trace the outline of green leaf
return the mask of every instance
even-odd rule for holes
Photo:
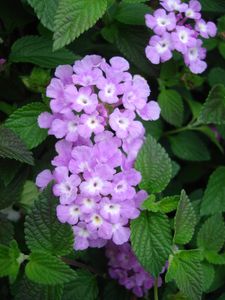
[[[165,214],[159,213],[153,213],[145,211],[141,213],[139,218],[131,222],[131,240],[132,248],[139,261],[146,271],[150,272],[154,277],[158,276],[166,262],[171,251],[172,242],[171,231],[169,221]]]
[[[49,82],[51,77],[50,74],[50,70],[43,69],[38,67],[34,67],[30,75],[22,76],[21,78],[25,86],[31,91],[37,93],[45,93],[46,88]]]
[[[201,132],[210,139],[212,143],[214,143],[221,152],[224,153],[224,149],[223,148],[219,142],[217,137],[217,133],[212,129],[208,126],[202,126],[197,128],[198,131]]]
[[[212,264],[217,265],[225,265],[225,253],[221,254],[219,254],[215,251],[204,251],[204,256],[207,261]]]
[[[8,128],[0,127],[0,157],[14,159],[19,161],[25,163],[32,165],[34,164],[32,153],[28,151],[26,147],[19,137],[12,131]]]
[[[118,8],[114,17],[115,17],[115,19],[122,23],[130,25],[145,25],[145,14],[150,14],[152,11],[152,9],[148,6],[142,3],[124,3],[122,2],[118,7]]]
[[[25,272],[28,279],[34,282],[45,285],[54,285],[66,283],[75,279],[76,277],[76,272],[73,270],[60,259],[45,252],[32,252],[29,257],[29,261],[25,268]]]
[[[0,244],[7,245],[13,240],[14,230],[14,228],[11,222],[4,217],[4,215],[0,214]]]
[[[65,283],[62,300],[71,300],[71,299],[75,300],[79,300],[83,299],[88,300],[96,300],[98,297],[98,287],[96,279],[96,276],[85,270],[77,270],[77,277],[72,281],[66,284]]]
[[[147,2],[147,0],[122,0],[122,3],[140,3]]]
[[[218,12],[220,13],[225,12],[225,2],[222,0],[218,0],[213,2],[210,0],[201,0],[202,7],[203,11],[212,12]]]
[[[206,250],[210,250],[219,252],[223,246],[225,241],[225,226],[222,215],[218,214],[219,215],[215,215],[208,218],[201,227],[198,233],[197,239],[197,243],[198,247],[203,249]]]
[[[149,134],[146,139],[144,144],[138,154],[135,164],[136,169],[141,172],[142,176],[142,180],[139,187],[151,193],[158,193],[164,190],[170,181],[172,174],[172,170],[171,161],[168,155],[162,146],[155,141]]]
[[[170,256],[169,261],[169,265],[168,270],[166,276],[166,282],[170,281],[175,280],[176,283],[181,292],[191,300],[200,300],[203,288],[203,277],[202,270],[200,262],[201,258],[198,250],[182,250]]]
[[[63,291],[63,286],[61,285],[50,286],[42,285],[35,283],[34,283],[29,280],[24,276],[24,278],[17,283],[17,287],[13,289],[15,296],[14,300],[61,300],[62,295]]]
[[[41,129],[38,125],[37,119],[39,115],[43,112],[47,110],[47,106],[40,102],[35,102],[26,105],[14,111],[6,121],[5,126],[9,128],[19,135],[20,137],[30,150],[40,144],[47,136],[47,132],[45,129]]]
[[[179,93],[174,90],[162,90],[158,97],[158,101],[161,109],[161,114],[164,119],[169,123],[173,125],[178,127],[182,125],[183,119],[184,108],[182,99]]]
[[[206,262],[204,262],[203,264],[202,262],[203,279],[203,290],[205,293],[209,289],[213,282],[215,276],[215,272],[214,267],[210,264]]]
[[[194,210],[190,201],[184,190],[181,193],[180,200],[178,204],[178,206],[175,218],[174,227],[175,231],[174,238],[174,242],[178,244],[185,244],[189,242],[192,238],[197,221],[196,220],[196,216]]]
[[[199,120],[198,118],[199,123],[210,124],[225,124],[225,86],[220,84],[214,86],[210,92],[202,109],[200,113]]]
[[[185,131],[173,136],[169,137],[169,140],[171,144],[171,148],[174,154],[181,159],[191,161],[206,161],[210,159],[210,155],[209,151],[207,147],[201,139],[195,132],[189,131]]]
[[[85,31],[91,27],[102,17],[106,10],[107,6],[107,0],[100,0],[96,1],[90,0],[59,0],[59,6],[55,18],[55,24],[54,33],[53,40],[54,38],[53,48],[56,50],[63,47],[71,42]]]
[[[12,62],[21,62],[32,63],[40,66],[44,68],[53,68],[61,64],[69,64],[73,63],[76,57],[73,53],[65,48],[54,52],[52,50],[52,41],[43,37],[35,36],[26,36],[17,40],[13,45],[11,49],[9,60]]]
[[[219,48],[218,46],[219,50],[219,51],[223,58],[225,59],[225,42],[223,41],[219,43]]]
[[[54,19],[58,5],[59,0],[49,0],[45,1],[33,0],[27,0],[27,1],[33,8],[34,9],[37,16],[40,20],[43,25],[48,28],[48,29],[53,31],[54,27]]]
[[[116,282],[114,281],[110,281],[106,286],[104,290],[104,294],[103,299],[106,300],[130,300],[131,298],[130,292],[126,289],[120,285]]]
[[[153,198],[154,195],[150,195],[148,199],[146,199],[142,206],[144,208],[148,210],[153,212],[157,212],[168,213],[173,211],[176,210],[180,197],[181,196],[168,196],[164,198],[159,201],[155,202],[155,197]]]
[[[25,234],[26,242],[30,250],[33,251],[38,250],[47,252],[51,254],[58,255],[64,255],[68,254],[72,251],[73,239],[74,241],[72,230],[70,224],[63,224],[58,221],[56,215],[56,207],[59,201],[53,195],[51,191],[51,186],[50,186],[42,192],[34,203],[34,205],[26,217],[25,228]]]
[[[201,215],[210,215],[218,213],[225,212],[225,184],[224,186],[225,178],[225,167],[220,166],[222,167],[217,168],[211,175],[208,182],[207,187],[204,194],[201,206]]]
[[[27,180],[24,185],[20,201],[20,204],[23,208],[28,210],[33,204],[35,199],[37,198],[39,193],[38,192],[37,185],[36,187],[35,183],[29,180]]]
[[[172,160],[172,178],[176,177],[179,172],[181,168],[180,166],[177,162]]]
[[[217,67],[212,69],[211,69],[208,75],[208,80],[211,87],[212,87],[217,84],[221,84],[225,85],[225,70],[219,67]]]
[[[19,259],[20,253],[18,246],[15,240],[14,240],[8,245],[10,246],[0,245],[0,277],[9,276],[16,277],[19,270],[20,263],[18,259]]]

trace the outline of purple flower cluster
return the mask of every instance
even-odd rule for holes
[[[146,294],[148,290],[154,286],[154,278],[148,273],[144,269],[139,263],[137,259],[133,253],[130,244],[127,242],[120,246],[118,246],[110,242],[106,245],[106,255],[110,261],[108,262],[109,268],[109,273],[112,278],[118,280],[119,283],[124,286],[128,289],[132,291],[137,297],[142,297]],[[158,286],[161,286],[162,282],[161,276],[158,279]]]
[[[128,72],[129,64],[123,57],[112,57],[108,63],[102,57],[95,55],[89,55],[76,62],[73,67],[68,65],[56,67],[55,75],[47,89],[47,96],[51,98],[50,105],[52,113],[44,112],[38,117],[39,127],[48,129],[49,135],[54,135],[58,140],[55,147],[57,154],[52,161],[54,168],[53,172],[45,170],[37,176],[36,185],[43,189],[50,181],[54,180],[53,192],[55,196],[59,197],[60,203],[57,208],[57,216],[60,222],[71,224],[75,237],[74,247],[76,250],[91,247],[103,247],[110,239],[118,246],[128,241],[130,235],[129,220],[137,218],[140,212],[140,204],[146,197],[146,193],[142,191],[137,192],[135,188],[141,180],[141,174],[134,169],[133,165],[139,150],[143,143],[145,130],[141,122],[136,120],[136,113],[144,120],[155,120],[159,118],[160,109],[156,101],[147,102],[150,93],[150,89],[145,79],[137,74],[133,76]]]
[[[154,64],[158,64],[170,60],[172,57],[172,51],[176,50],[183,55],[185,64],[187,65],[192,72],[196,74],[204,72],[207,67],[206,63],[204,60],[206,56],[206,49],[202,47],[203,42],[200,37],[207,39],[216,35],[217,30],[216,25],[212,22],[206,22],[201,17],[201,4],[196,0],[192,0],[188,3],[182,3],[181,0],[161,0],[160,2],[163,8],[157,9],[153,15],[147,14],[145,16],[147,28],[148,26],[156,34],[150,38],[149,43],[145,50],[147,58]]]

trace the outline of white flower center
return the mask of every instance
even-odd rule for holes
[[[157,20],[157,24],[162,27],[164,27],[170,24],[170,20],[168,18],[164,17],[159,17]]]
[[[95,129],[99,124],[99,123],[96,117],[91,117],[89,118],[88,119],[86,123],[87,125],[90,129]]]
[[[90,234],[89,233],[87,229],[81,228],[80,229],[78,233],[79,236],[82,237],[86,238],[89,237]]]
[[[207,28],[205,24],[201,23],[199,23],[199,27],[202,32],[206,32],[207,30]]]
[[[104,207],[104,208],[106,212],[111,214],[114,215],[119,213],[120,211],[120,205],[118,204],[106,204]]]
[[[104,89],[104,92],[107,97],[112,97],[114,95],[115,91],[115,85],[111,83],[110,83],[106,85]]]
[[[125,181],[123,180],[121,180],[121,182],[120,180],[114,188],[114,191],[117,193],[125,192],[127,189],[127,185]]]
[[[76,132],[77,130],[77,122],[73,121],[69,121],[67,125],[68,131],[71,132]]]
[[[80,216],[81,212],[80,214],[80,210],[78,206],[76,205],[72,205],[74,206],[71,206],[69,210],[69,214],[72,216]]]
[[[83,94],[79,95],[76,101],[77,103],[83,106],[86,106],[90,104],[90,100],[88,96]]]
[[[189,58],[191,61],[195,61],[198,57],[198,49],[196,48],[191,48],[190,50],[189,48],[188,54]]]
[[[98,214],[94,214],[91,218],[92,224],[97,227],[101,226],[103,223],[103,219]]]
[[[97,191],[97,193],[101,191],[102,189],[104,184],[102,180],[98,177],[94,177],[92,178],[88,181],[88,185],[87,188],[90,194],[95,194]]]
[[[186,17],[192,18],[193,16],[194,18],[194,11],[193,10],[189,8],[190,9],[187,9],[185,13]]]
[[[82,200],[84,206],[88,208],[90,208],[94,207],[95,203],[92,199],[88,198],[84,198],[83,201]]]
[[[183,30],[179,32],[179,38],[182,43],[186,44],[188,41],[188,37],[189,37],[187,32]]]
[[[159,41],[161,42],[157,43],[156,48],[158,53],[160,53],[160,54],[165,52],[165,50],[166,52],[169,46],[169,42],[165,40],[162,40],[164,41]]]
[[[129,119],[128,118],[120,117],[117,119],[117,123],[121,129],[125,130],[129,127],[130,123]]]

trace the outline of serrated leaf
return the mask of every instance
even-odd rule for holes
[[[40,102],[33,102],[22,107],[13,112],[6,121],[5,126],[9,128],[19,135],[20,137],[30,150],[40,144],[47,136],[47,131],[39,127],[37,120],[39,115],[43,112],[47,110],[46,105]]]
[[[118,7],[115,15],[114,18],[120,22],[125,24],[132,25],[145,25],[145,14],[150,14],[152,11],[152,9],[148,6],[142,3],[126,3],[122,2]]]
[[[168,155],[164,149],[161,145],[157,143],[155,139],[149,135],[148,135],[146,139],[144,144],[138,154],[135,164],[136,169],[141,172],[142,176],[142,180],[139,187],[151,193],[158,193],[164,190],[170,181],[172,174],[172,170],[171,161]]]
[[[165,214],[159,213],[153,213],[145,211],[141,213],[139,218],[131,222],[131,240],[132,248],[139,261],[144,268],[155,277],[161,272],[171,251],[172,240],[171,233],[170,225],[168,219]]]
[[[54,33],[53,40],[54,38],[53,48],[56,50],[63,47],[71,42],[85,31],[91,27],[102,17],[106,10],[107,6],[107,0],[100,0],[96,1],[90,0],[59,0],[59,4],[55,18],[54,22],[55,24]]]
[[[200,255],[198,250],[182,250],[170,256],[168,270],[166,276],[166,282],[170,281],[175,280],[176,283],[181,292],[191,300],[200,300],[203,288],[203,277],[201,265],[200,259],[201,261]]]
[[[33,0],[27,0],[27,1],[33,8],[34,9],[37,16],[40,20],[42,24],[50,30],[53,31],[54,27],[54,19],[58,5],[59,0],[49,0],[45,1]]]
[[[197,244],[199,248],[201,248],[205,250],[210,250],[219,252],[222,248],[224,244],[225,240],[225,226],[222,215],[221,214],[217,214],[208,218],[201,227],[198,233],[197,240]]]
[[[164,213],[169,213],[175,210],[176,209],[179,202],[180,197],[175,195],[176,196],[169,196],[165,197],[159,201],[157,202],[156,202],[158,206],[160,211]]]
[[[52,47],[52,41],[43,37],[35,36],[26,36],[19,39],[13,44],[9,58],[10,62],[21,62],[32,63],[41,67],[46,68],[53,68],[61,64],[69,64],[73,63],[76,57],[72,52],[65,48],[57,51],[53,52]]]
[[[62,300],[71,300],[71,299],[75,300],[79,300],[83,299],[88,300],[96,300],[98,295],[98,287],[96,279],[96,276],[85,270],[77,270],[77,278],[72,281],[66,284],[65,284],[63,293]]]
[[[175,161],[172,160],[172,178],[176,177],[176,176],[179,172],[181,168],[179,164]]]
[[[224,153],[224,150],[219,141],[217,135],[218,134],[214,131],[208,126],[202,126],[197,128],[198,131],[201,132],[208,137],[211,141],[211,142],[215,144],[222,153]]]
[[[1,127],[0,128],[0,157],[14,159],[27,164],[33,165],[33,158],[32,153],[28,150],[23,142],[14,132],[7,128]]]
[[[162,90],[158,97],[158,101],[161,109],[161,114],[164,119],[169,123],[173,125],[178,127],[182,125],[183,119],[184,108],[182,98],[179,93],[174,90]]]
[[[219,167],[212,173],[209,179],[206,190],[205,191],[201,205],[201,215],[210,215],[218,213],[225,212],[225,184],[224,186],[225,178],[225,167]]]
[[[210,287],[213,282],[215,274],[215,272],[214,267],[210,264],[206,262],[204,262],[202,263],[203,279],[203,291],[206,292],[207,292],[207,291]]]
[[[174,154],[181,159],[191,161],[206,161],[210,159],[210,154],[208,149],[204,143],[201,139],[195,132],[187,131],[186,132],[182,132],[176,135],[169,137],[169,140],[171,144],[171,148]]]
[[[198,119],[199,123],[210,124],[225,124],[225,86],[221,84],[218,84],[212,88],[208,96],[204,105],[203,106]]]
[[[16,287],[12,290],[15,295],[15,300],[61,300],[62,295],[63,291],[63,286],[61,285],[50,286],[42,285],[35,283],[34,283],[29,280],[24,276],[24,278],[18,282]]]
[[[28,247],[31,251],[39,250],[47,252],[51,254],[58,255],[65,255],[71,252],[74,239],[71,227],[67,224],[62,224],[57,220],[56,213],[56,207],[59,201],[53,195],[50,186],[42,192],[34,203],[34,205],[26,217],[25,226],[25,236]]]
[[[20,204],[23,208],[28,210],[33,204],[35,199],[37,198],[39,193],[38,192],[37,185],[36,187],[35,183],[29,180],[27,180],[24,185],[23,188],[22,194],[21,195]]]
[[[4,217],[4,215],[0,214],[0,244],[7,245],[13,240],[14,230],[14,228],[11,222]]]
[[[29,257],[29,261],[25,268],[25,272],[28,279],[39,284],[48,285],[52,285],[63,284],[73,280],[76,278],[76,272],[67,265],[59,258],[51,255],[45,252],[32,252]]]
[[[190,201],[184,190],[181,193],[180,199],[175,217],[174,227],[175,231],[174,238],[174,242],[178,244],[184,244],[189,243],[194,233],[194,230],[197,222],[196,220],[196,216],[194,210]]]
[[[11,241],[9,245],[10,246],[0,245],[0,277],[9,276],[16,277],[19,270],[19,267],[20,265],[18,260],[20,253],[18,246],[15,240]]]
[[[215,251],[204,251],[204,256],[207,261],[212,264],[217,265],[225,265],[225,253],[221,254],[219,254]]]

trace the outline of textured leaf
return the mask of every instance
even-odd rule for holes
[[[140,184],[140,188],[144,189],[150,193],[158,193],[164,190],[168,184],[171,178],[172,174],[172,168],[171,161],[166,152],[162,146],[156,142],[154,138],[149,135],[145,141],[145,143],[142,147],[138,154],[135,165],[136,169],[141,172],[142,176],[142,181]]]
[[[7,120],[5,126],[9,128],[19,135],[28,148],[31,149],[35,147],[41,143],[47,136],[47,131],[43,129],[39,128],[37,121],[38,116],[43,112],[47,110],[46,105],[40,102],[35,102],[26,105],[20,108],[13,112]]]
[[[40,20],[43,25],[48,28],[48,29],[53,31],[54,27],[54,19],[58,5],[59,0],[46,0],[42,1],[38,0],[27,0],[27,1],[34,9],[36,14]]]
[[[11,222],[4,217],[4,215],[0,214],[0,244],[8,245],[13,239],[14,232],[14,228]]]
[[[200,123],[211,124],[225,124],[225,86],[221,84],[217,84],[219,85],[214,86],[210,92],[202,109],[198,120]]]
[[[159,213],[151,213],[144,210],[138,219],[132,221],[131,226],[131,240],[132,248],[139,261],[145,269],[147,271],[151,273],[154,277],[158,276],[166,262],[171,251],[172,240],[171,236],[171,232],[169,222],[165,214]]]
[[[222,215],[218,214],[211,217],[206,220],[200,229],[198,233],[197,240],[197,244],[199,248],[202,248],[206,250],[210,250],[219,252],[223,246],[225,241],[225,226]]]
[[[201,0],[202,7],[203,11],[214,12],[225,12],[225,2],[222,0],[217,0],[212,2],[211,0]]]
[[[59,255],[64,255],[70,253],[72,249],[73,241],[73,234],[71,228],[68,224],[62,224],[57,220],[56,213],[56,206],[58,201],[53,195],[51,191],[51,187],[46,188],[34,203],[34,205],[26,217],[25,228],[25,236],[28,247],[32,251],[38,250],[45,251],[52,254]]]
[[[203,291],[206,292],[210,287],[213,282],[215,274],[215,272],[214,267],[206,262],[204,262],[203,264],[202,262],[203,279]]]
[[[171,148],[174,154],[181,159],[191,161],[206,161],[210,159],[210,154],[208,149],[206,146],[197,134],[193,132],[188,131],[186,132],[182,132],[169,138],[171,144]]]
[[[35,36],[25,36],[16,41],[12,46],[10,55],[9,60],[12,62],[21,62],[32,63],[40,66],[46,68],[53,68],[61,64],[69,64],[73,63],[76,57],[72,52],[66,49],[63,49],[53,52],[52,47],[52,41],[43,37]]]
[[[17,273],[18,273],[20,264],[19,263],[18,259],[20,255],[20,252],[17,245],[16,241],[12,241],[9,245],[10,246],[0,245],[0,277],[7,276],[9,276],[16,277]]]
[[[197,222],[196,220],[196,216],[194,210],[190,201],[184,190],[181,193],[180,200],[178,204],[177,212],[176,213],[174,226],[175,230],[174,238],[174,242],[178,244],[184,244],[189,243],[194,233],[194,230]]]
[[[161,114],[164,119],[169,123],[175,126],[181,126],[183,121],[183,118],[184,108],[182,99],[179,93],[174,90],[162,90],[158,97],[158,101],[161,109]]]
[[[217,134],[213,129],[208,126],[201,126],[197,128],[198,131],[202,133],[210,139],[212,143],[214,143],[223,154],[224,152],[224,150],[220,143],[218,139]]]
[[[59,0],[59,6],[55,18],[54,41],[53,48],[56,50],[63,47],[71,42],[81,34],[85,31],[91,27],[102,17],[106,10],[107,6],[107,0],[100,0],[96,1],[90,0]]]
[[[71,299],[75,300],[79,300],[83,299],[88,300],[96,300],[98,295],[98,287],[96,279],[96,276],[85,270],[77,270],[77,278],[72,281],[66,284],[65,283],[62,300],[71,300]]]
[[[122,23],[130,25],[145,25],[145,14],[150,14],[152,11],[150,7],[142,3],[124,3],[122,2],[119,6],[117,10],[115,15],[115,19]]]
[[[180,197],[181,196],[169,196],[164,198],[159,201],[153,201],[155,200],[153,197],[153,199],[150,197],[154,195],[150,195],[148,199],[146,199],[142,206],[146,209],[153,212],[159,212],[168,213],[173,211],[176,210]]]
[[[38,191],[37,187],[34,182],[27,180],[24,185],[20,201],[20,206],[21,206],[26,209],[28,209],[32,206],[34,201],[38,196]]]
[[[208,76],[208,80],[210,84],[211,88],[212,87],[217,84],[224,84],[225,86],[225,70],[219,67],[218,67],[211,69]]]
[[[14,159],[27,164],[33,165],[33,157],[31,152],[27,150],[26,146],[24,144],[16,134],[9,129],[8,128],[0,127],[0,157]]]
[[[221,254],[219,254],[215,251],[204,251],[204,256],[207,261],[212,264],[217,265],[225,265],[225,253]]]
[[[219,167],[212,173],[209,179],[203,198],[201,206],[201,215],[209,215],[218,213],[225,212],[225,184],[224,186],[225,179],[225,167]]]
[[[63,263],[61,259],[44,252],[32,252],[29,257],[29,261],[25,268],[25,272],[28,279],[34,282],[45,285],[54,285],[66,283],[76,278],[76,272],[67,265]]]
[[[15,296],[14,300],[61,300],[62,295],[63,291],[63,287],[62,285],[50,286],[42,285],[35,283],[32,282],[25,277],[20,281],[18,283],[18,287],[14,290]]]
[[[168,270],[166,276],[166,282],[173,280],[175,280],[178,287],[185,296],[192,300],[200,300],[203,288],[203,277],[201,265],[200,260],[200,255],[198,250],[182,250],[173,255],[170,256]]]

